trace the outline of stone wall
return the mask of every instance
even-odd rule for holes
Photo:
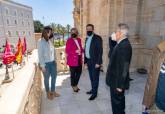
[[[109,52],[108,40],[111,33],[116,30],[117,24],[121,22],[129,22],[130,28],[131,26],[131,30],[130,32],[133,38],[136,31],[136,22],[137,4],[137,0],[129,1],[131,0],[124,0],[126,1],[120,0],[80,0],[80,4],[75,4],[76,6],[79,5],[80,13],[80,23],[76,23],[76,17],[75,20],[75,26],[79,28],[81,33],[81,37],[82,37],[84,41],[86,33],[86,29],[85,29],[87,24],[90,23],[94,24],[95,28],[95,33],[101,35],[103,39],[103,68],[105,72],[106,70],[109,60],[108,57],[108,50]],[[132,59],[134,60],[131,66],[138,66],[134,63],[137,63],[137,59],[135,58]],[[133,10],[129,10],[133,7],[135,8]],[[138,51],[137,48],[135,50],[136,53]],[[138,46],[132,46],[134,47],[132,48],[137,47]],[[79,25],[81,26],[76,26]]]
[[[129,31],[130,36],[129,39],[132,45],[133,49],[133,54],[131,66],[132,69],[136,69],[140,67],[142,67],[148,69],[151,62],[151,56],[152,52],[151,48],[155,47],[161,40],[165,39],[165,31],[164,27],[165,19],[165,1],[163,0],[74,0],[76,9],[73,14],[75,15],[75,13],[79,16],[80,20],[81,21],[77,21],[77,18],[74,18],[75,22],[75,26],[79,29],[80,33],[81,36],[84,41],[85,37],[86,31],[86,26],[89,22],[95,25],[95,32],[100,35],[102,36],[103,40],[104,51],[103,55],[103,62],[104,70],[106,70],[108,59],[107,55],[109,50],[108,43],[108,38],[113,31],[115,31],[118,23],[123,22],[128,24],[130,28],[130,33]]]
[[[91,23],[95,25],[95,33],[101,35],[103,40],[103,47],[104,45],[103,55],[106,55],[104,56],[103,57],[104,70],[107,66],[107,59],[108,55],[107,54],[108,50],[108,46],[109,28],[108,30],[109,26],[108,24],[109,22],[109,15],[110,14],[106,13],[107,8],[108,10],[109,4],[107,0],[91,0],[88,5],[89,5],[89,12],[88,23]],[[105,23],[107,24],[104,24]]]
[[[36,66],[36,70],[35,75],[33,81],[33,85],[32,83],[31,89],[29,93],[29,95],[27,99],[27,100],[23,114],[41,114],[41,107],[42,91],[42,78],[40,69]]]
[[[145,46],[148,48],[152,48],[156,46],[158,44],[163,40],[165,40],[165,0],[143,0],[142,9],[141,27],[140,35],[142,39],[144,39]]]

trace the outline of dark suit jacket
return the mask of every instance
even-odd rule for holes
[[[112,55],[111,62],[110,62],[107,70],[106,81],[107,85],[111,87],[111,88],[115,88],[128,89],[129,87],[129,71],[130,63],[132,55],[132,48],[130,43],[128,39],[129,38],[127,38],[123,40],[118,44],[116,45],[112,53]]]
[[[109,47],[110,49],[108,55],[109,59],[111,59],[112,54],[113,50],[117,43],[115,40],[114,42],[110,36],[109,38]]]
[[[99,35],[94,34],[94,35],[91,42],[90,49],[89,54],[90,52],[90,59],[93,65],[97,64],[101,65],[102,63],[102,56],[103,52],[102,39]],[[86,64],[88,59],[87,59],[85,55],[84,60],[85,58],[84,63]],[[85,41],[85,46],[86,44],[87,38]]]

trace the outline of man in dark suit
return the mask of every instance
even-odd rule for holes
[[[117,42],[115,40],[116,35],[114,31],[111,36],[109,38],[109,47],[110,49],[108,55],[109,60],[111,61],[112,53],[114,48],[117,44]],[[129,77],[129,80],[132,81],[133,81],[133,79]],[[114,35],[115,35],[115,36],[114,37]]]
[[[117,42],[112,39],[113,35],[114,34],[116,33],[112,33],[112,34],[109,38],[109,47],[110,49],[108,55],[109,59],[111,59],[112,54],[113,50],[117,43]]]
[[[107,72],[106,81],[107,85],[110,86],[111,97],[111,101],[113,114],[125,114],[125,90],[129,88],[129,71],[130,63],[132,55],[132,48],[130,43],[127,37],[129,27],[128,26],[128,25],[122,23],[118,25],[118,29],[116,33],[116,38],[117,44],[114,49],[112,53],[111,61],[110,61]]]
[[[86,27],[87,33],[87,37],[85,43],[85,54],[83,55],[85,55],[84,59],[85,57],[84,63],[87,68],[88,68],[89,74],[90,79],[92,88],[91,89],[91,90],[86,93],[92,96],[88,99],[90,100],[93,100],[97,97],[99,82],[100,68],[102,64],[102,58],[103,50],[102,43],[102,39],[98,34],[97,36],[94,32],[94,25],[90,24],[89,23]]]

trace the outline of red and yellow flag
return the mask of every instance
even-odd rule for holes
[[[17,50],[16,55],[15,53],[17,63],[20,64],[22,61],[22,53],[23,47],[20,37],[17,45]]]
[[[15,62],[15,56],[12,52],[11,49],[10,44],[6,39],[6,45],[4,50],[3,59],[3,64],[7,64],[5,65],[12,63],[14,60]]]
[[[24,55],[27,49],[26,37],[24,37],[23,41],[23,45],[22,54]]]

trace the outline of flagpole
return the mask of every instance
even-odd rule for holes
[[[27,57],[27,63],[28,61],[28,51],[26,51]]]
[[[4,81],[7,80],[11,79],[10,78],[9,76],[8,65],[6,65],[6,72],[5,76]]]
[[[9,83],[13,81],[13,79],[10,79],[8,68],[8,63],[6,66],[6,72],[4,80],[3,79],[2,84]]]
[[[10,79],[9,75],[8,66],[7,64],[6,66],[6,72],[5,76],[4,81],[6,80],[6,81]],[[6,43],[8,39],[6,36]]]
[[[12,63],[12,67],[13,79],[15,79],[14,72],[13,65]]]
[[[26,59],[27,57],[27,63],[28,61],[28,56],[27,47],[26,38],[26,34],[24,32],[24,43],[26,43],[26,46],[25,55],[27,55]]]

